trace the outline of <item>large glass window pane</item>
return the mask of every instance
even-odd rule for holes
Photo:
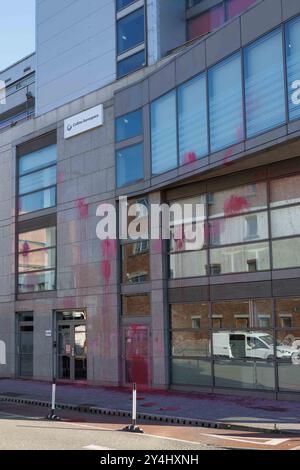
[[[258,243],[256,244],[252,244],[226,247],[219,249],[214,249],[210,251],[211,257],[211,263],[215,272],[217,265],[218,267],[217,274],[245,272],[253,272],[270,269],[269,248],[269,243]]]
[[[188,21],[188,39],[191,40],[197,37],[205,35],[221,26],[225,21],[225,15],[224,6],[225,5],[221,4]]]
[[[20,176],[24,175],[27,173],[38,170],[56,163],[57,157],[57,145],[52,145],[26,155],[20,157],[19,162],[19,172]]]
[[[186,252],[175,254],[169,255],[170,263],[170,278],[185,278],[190,277],[205,276],[207,273],[207,251],[197,251],[195,252]]]
[[[132,146],[121,149],[116,152],[117,162],[117,186],[121,187],[127,184],[130,184],[139,180],[143,179],[143,144],[139,144]]]
[[[206,358],[210,357],[211,353],[210,340],[210,332],[184,331],[173,331],[171,340],[172,344],[172,356],[179,357],[191,357],[195,356],[197,357]]]
[[[148,294],[142,294],[140,295],[133,295],[129,296],[125,295],[122,296],[122,312],[123,316],[147,316],[151,314],[150,298]]]
[[[219,192],[209,194],[209,214],[210,218],[217,217],[226,217],[252,211],[255,211],[263,209],[267,207],[267,188],[266,183],[255,183],[233,188]]]
[[[251,241],[268,239],[268,216],[267,212],[261,212],[247,215],[218,219],[210,221],[210,241],[211,245],[218,246],[247,242]]]
[[[144,282],[149,280],[150,265],[149,252],[149,242],[145,240],[145,241],[138,242],[127,244],[122,246],[122,283],[137,283]]]
[[[52,207],[56,205],[56,187],[54,187],[41,191],[36,192],[23,196],[19,197],[19,214],[24,214]]]
[[[173,304],[171,307],[171,329],[187,329],[198,330],[208,328],[210,328],[208,305],[207,303],[187,303],[183,304]]]
[[[287,236],[298,235],[300,234],[300,206],[292,206],[281,209],[271,210],[271,217],[272,237],[274,238]]]
[[[117,7],[117,11],[118,11],[130,5],[136,1],[137,0],[116,0]]]
[[[300,298],[287,298],[283,299],[276,299],[275,307],[276,321],[276,326],[279,328],[300,328]]]
[[[228,19],[230,19],[240,14],[256,2],[258,0],[227,0],[227,15]]]
[[[18,266],[19,272],[36,271],[48,269],[55,268],[56,264],[56,249],[54,248],[52,249],[46,249],[27,253],[25,252],[19,254],[19,264]]]
[[[142,128],[142,110],[138,110],[133,112],[116,119],[116,141],[118,142],[135,137],[141,135],[143,131]]]
[[[19,194],[21,195],[25,194],[44,188],[55,185],[56,183],[56,166],[52,166],[52,167],[23,176],[19,180]]]
[[[194,79],[179,87],[178,92],[178,109],[179,131],[179,151],[181,164],[189,163],[207,154],[208,150],[207,119],[207,108],[206,81],[205,74]]]
[[[272,303],[270,299],[260,299],[262,300],[230,301],[213,303],[212,308],[213,327],[217,330],[224,329],[235,329],[264,328],[272,328]],[[215,338],[223,338],[221,335]],[[223,337],[227,339],[227,335]]]
[[[152,103],[151,108],[151,133],[152,155],[152,171],[153,175],[162,173],[177,166],[177,139],[176,135],[177,131],[176,118],[176,92],[172,91]]]
[[[140,69],[146,65],[145,52],[145,50],[143,50],[126,58],[120,61],[118,61],[117,66],[117,72],[118,78],[120,78],[126,75]]]
[[[265,361],[239,360],[217,359],[214,364],[214,368],[215,386],[218,387],[239,388],[263,390],[273,390],[275,387],[275,379],[274,366],[273,362]]]
[[[286,24],[286,50],[287,72],[288,89],[289,105],[289,119],[291,120],[300,118],[300,51],[299,47],[300,39],[300,19],[298,16],[296,19]]]
[[[289,204],[300,203],[300,175],[291,176],[274,180],[270,182],[271,203],[271,207],[275,207]]]
[[[285,103],[284,84],[283,61],[282,38],[281,30],[276,30],[246,48],[244,53],[246,104],[247,136],[250,137],[273,128],[285,122]]]
[[[209,94],[210,126],[211,150],[214,152],[243,140],[243,118],[242,95],[241,62],[240,53],[233,56],[210,69],[208,74],[209,80]]]
[[[188,385],[205,386],[209,386],[212,384],[211,367],[211,362],[202,358],[172,358],[172,383],[177,385]]]
[[[30,251],[40,249],[45,249],[50,247],[54,247],[56,244],[56,227],[50,227],[48,228],[44,228],[24,233],[19,233],[19,242],[18,249],[20,253],[27,253]]]
[[[32,273],[20,274],[18,278],[18,293],[26,293],[46,291],[55,290],[55,270],[51,271],[38,272]]]
[[[213,350],[215,358],[221,358],[241,360],[246,359],[253,359],[263,361],[270,360],[274,360],[274,339],[271,331],[243,331],[244,327],[237,331],[223,331],[213,332]]]
[[[277,342],[276,355],[278,362],[291,364],[295,365],[300,366],[300,329],[289,329],[285,330],[277,330]],[[295,369],[293,373],[296,373]]]
[[[119,55],[132,48],[144,42],[144,8],[141,8],[129,14],[117,22],[117,31],[118,53]]]
[[[277,240],[272,242],[273,264],[273,269],[278,269],[294,267],[300,267],[300,238],[290,238],[286,239]]]

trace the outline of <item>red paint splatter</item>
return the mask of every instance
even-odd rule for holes
[[[64,298],[63,301],[63,308],[67,309],[71,309],[76,307],[76,303],[74,298],[70,297],[68,298]]]
[[[28,256],[30,249],[29,245],[27,241],[25,241],[22,246],[22,250],[21,252],[23,257],[28,257]]]
[[[84,198],[80,198],[75,201],[75,206],[78,208],[79,212],[81,218],[87,218],[88,216],[88,209],[89,207],[87,203],[86,203]]]
[[[223,163],[225,166],[229,166],[233,164],[234,163],[227,160],[233,155],[233,149],[231,148],[227,150],[224,157],[223,162]]]
[[[238,214],[244,210],[245,210],[249,208],[249,204],[247,200],[244,197],[231,195],[225,202],[224,205],[224,213],[225,217],[232,215]]]
[[[162,252],[162,240],[160,239],[156,240],[154,240],[152,244],[152,249],[153,253],[158,254]]]
[[[144,404],[140,405],[141,407],[148,408],[156,406],[156,403],[150,402],[146,402],[148,403],[142,403]]]
[[[184,157],[182,163],[183,165],[191,163],[196,161],[197,159],[195,152],[189,151],[184,154]]]
[[[105,281],[105,284],[108,284],[109,281],[111,276],[111,269],[110,262],[107,260],[105,260],[101,262],[102,274]]]

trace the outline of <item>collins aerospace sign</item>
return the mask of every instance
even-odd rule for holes
[[[102,104],[69,118],[64,121],[64,138],[67,139],[74,136],[95,128],[103,125],[104,121],[103,114],[103,106]]]

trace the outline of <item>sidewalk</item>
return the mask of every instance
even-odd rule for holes
[[[181,424],[189,424],[192,419],[194,424],[203,425],[210,424],[221,427],[234,426],[261,429],[273,431],[275,423],[278,430],[286,432],[300,432],[300,403],[249,398],[236,396],[225,396],[200,393],[196,394],[189,393],[152,391],[139,392],[137,408],[140,418],[153,419],[168,421],[180,419]],[[129,416],[131,409],[131,392],[125,389],[88,386],[84,384],[58,384],[56,400],[58,404],[70,407],[81,407],[83,411],[98,412],[116,414],[125,413]],[[34,401],[34,404],[49,405],[51,401],[51,383],[6,379],[0,379],[0,410],[5,411],[5,401]]]

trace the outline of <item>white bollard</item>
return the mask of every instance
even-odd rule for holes
[[[129,432],[140,433],[144,433],[144,431],[136,424],[137,418],[137,396],[136,383],[133,383],[132,402],[132,424],[124,428],[123,431]]]

